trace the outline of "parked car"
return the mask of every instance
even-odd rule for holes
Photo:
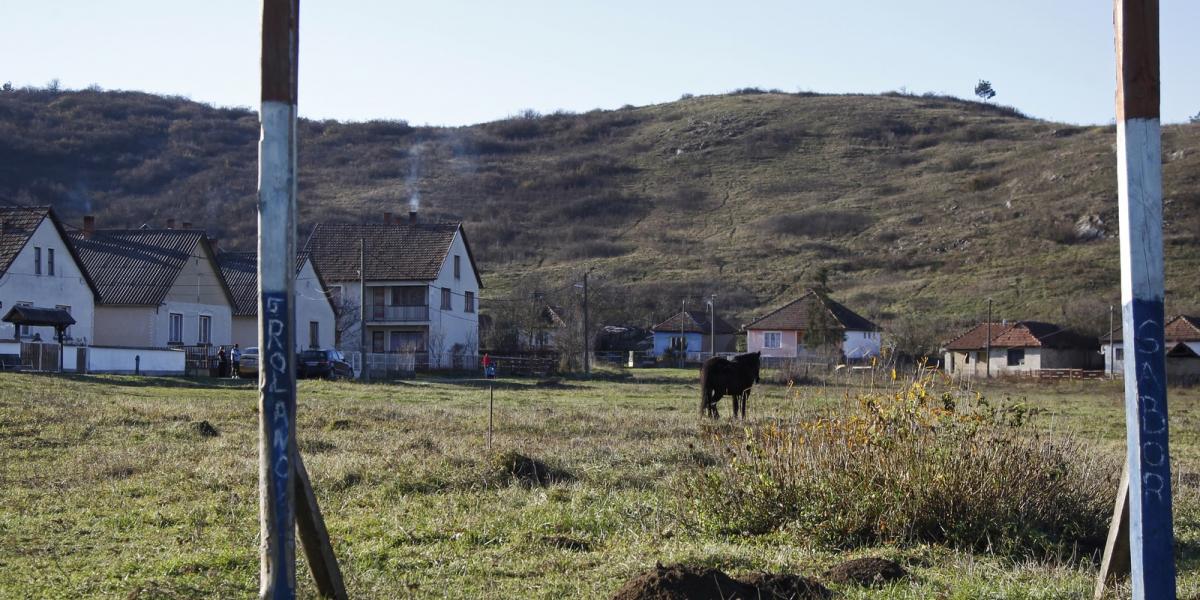
[[[321,349],[319,350],[306,350],[297,355],[297,377],[306,378],[323,378],[332,380],[344,378],[353,379],[353,369],[342,353],[335,349]]]
[[[257,347],[249,347],[241,351],[238,369],[238,376],[244,378],[256,378],[258,374],[259,352]]]

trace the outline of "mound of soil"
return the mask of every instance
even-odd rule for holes
[[[202,420],[202,421],[190,423],[190,427],[193,432],[202,437],[215,437],[219,435],[219,432],[216,427],[206,420]]]
[[[908,573],[902,566],[895,562],[887,559],[875,557],[848,560],[825,573],[825,577],[831,581],[843,584],[854,584],[866,586],[881,585],[906,577]]]
[[[658,564],[655,568],[638,575],[625,583],[613,596],[613,600],[758,600],[758,589],[735,580],[719,570],[708,568],[701,568],[679,565],[665,566]]]
[[[745,583],[758,589],[763,600],[824,600],[832,597],[831,592],[820,583],[814,579],[792,574],[757,573],[743,579]]]
[[[523,455],[514,451],[509,451],[501,454],[497,457],[498,467],[524,485],[531,486],[544,486],[559,482],[570,481],[574,479],[573,475],[566,471],[554,468],[537,459]]]

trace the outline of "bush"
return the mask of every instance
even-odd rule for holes
[[[1020,404],[997,407],[980,398],[960,403],[954,392],[937,393],[929,377],[889,392],[864,393],[845,414],[788,423],[771,423],[740,430],[719,430],[710,437],[714,453],[727,457],[726,463],[690,479],[686,499],[701,527],[727,533],[795,532],[826,547],[843,548],[882,543],[941,543],[963,549],[991,551],[1013,556],[1046,556],[1078,550],[1091,554],[1104,544],[1118,472],[1116,463],[1066,434],[1041,434],[1029,425],[1030,411]]]
[[[856,234],[870,226],[872,220],[867,214],[838,210],[814,210],[808,212],[775,216],[764,223],[769,230],[779,234],[802,236],[834,236]]]

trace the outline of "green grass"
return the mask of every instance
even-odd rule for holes
[[[1070,559],[1022,561],[931,546],[873,548],[848,554],[826,551],[795,534],[717,535],[693,526],[680,495],[682,481],[714,457],[703,456],[693,370],[646,370],[541,389],[528,380],[500,381],[496,390],[495,447],[486,449],[487,388],[474,381],[424,378],[394,385],[305,382],[300,387],[298,427],[300,442],[352,597],[605,598],[627,578],[659,561],[700,563],[738,574],[764,569],[818,575],[847,557],[880,554],[899,560],[915,574],[912,580],[880,590],[841,589],[847,598],[1081,598],[1089,593],[1095,568]],[[257,590],[257,395],[252,385],[237,382],[104,376],[62,378],[0,374],[0,597],[247,597]],[[1118,384],[1089,382],[1052,385],[1012,384],[984,388],[991,397],[1022,397],[1045,412],[1035,417],[1039,427],[1082,435],[1119,453],[1124,432]],[[1178,477],[1176,525],[1179,538],[1180,597],[1200,595],[1200,512],[1194,473],[1200,471],[1197,419],[1200,392],[1172,391],[1173,464]],[[846,390],[837,386],[794,389],[768,384],[757,388],[749,406],[752,418],[793,417],[836,407]],[[519,485],[498,469],[496,456],[507,451],[519,452],[572,474],[573,480],[544,487]],[[304,567],[296,575],[305,594],[314,590]],[[195,427],[205,420],[220,433],[206,438]]]

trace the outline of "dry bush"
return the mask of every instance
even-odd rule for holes
[[[727,457],[723,465],[695,476],[685,494],[701,527],[727,532],[791,531],[826,547],[843,548],[882,543],[943,543],[954,547],[1021,556],[1042,556],[1079,551],[1088,554],[1103,546],[1119,465],[1069,435],[1040,433],[1029,425],[1030,412],[1022,405],[993,406],[981,398],[960,401],[955,392],[937,390],[929,377],[889,392],[863,393],[845,413],[791,423],[770,423],[741,430],[719,430],[709,439],[716,453]]]
[[[871,225],[872,219],[868,214],[839,210],[814,210],[806,212],[782,215],[774,217],[763,223],[768,230],[778,234],[800,236],[819,236],[830,237],[857,234]]]
[[[979,175],[972,178],[968,182],[968,188],[972,191],[976,192],[990,190],[1000,185],[1003,181],[999,176],[991,175]]]

